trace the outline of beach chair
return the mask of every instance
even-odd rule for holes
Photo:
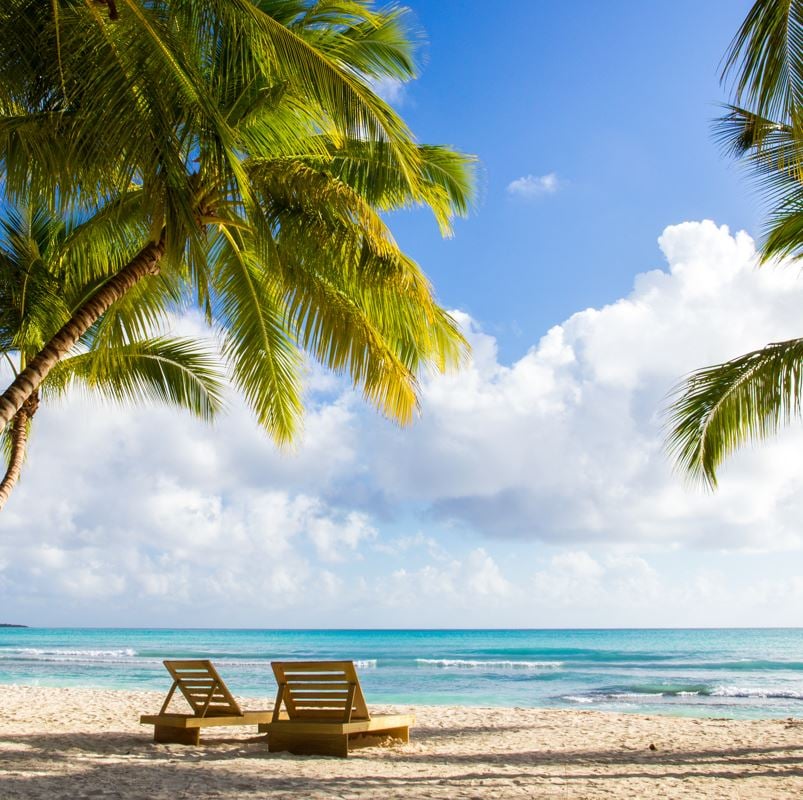
[[[154,741],[162,743],[200,744],[200,728],[219,726],[256,725],[272,720],[273,714],[269,711],[242,711],[211,662],[207,660],[164,660],[164,664],[173,679],[173,683],[158,714],[140,716],[140,724],[154,724]],[[168,713],[167,709],[177,688],[192,709],[192,714]]]
[[[328,755],[346,757],[350,748],[375,742],[375,736],[391,737],[409,742],[409,728],[416,721],[413,715],[390,715],[373,717],[369,714],[353,661],[323,661],[319,662],[271,662],[278,688],[272,719],[268,724],[259,724],[259,731],[268,733],[269,752],[286,751],[302,755]]]

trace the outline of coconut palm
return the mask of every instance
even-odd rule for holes
[[[26,453],[30,427],[41,400],[48,403],[77,387],[108,400],[138,404],[158,402],[186,410],[202,420],[210,420],[221,407],[224,384],[213,349],[191,339],[165,336],[129,337],[114,343],[100,335],[97,325],[80,338],[76,348],[47,375],[38,389],[29,397],[0,436],[9,463],[0,484],[0,510],[18,481]],[[17,374],[74,309],[94,286],[76,286],[70,268],[72,259],[80,256],[83,238],[94,221],[89,219],[77,226],[39,209],[6,208],[0,221],[0,351],[7,367]],[[125,310],[119,310],[119,319],[125,319]],[[152,311],[159,300],[151,298]]]
[[[432,300],[431,289],[417,265],[399,250],[376,209],[396,209],[414,201],[405,190],[403,176],[368,157],[362,141],[330,143],[323,158],[319,141],[292,157],[250,159],[246,164],[269,235],[273,270],[264,270],[248,226],[234,215],[211,230],[202,264],[206,280],[207,320],[223,345],[221,354],[233,382],[252,407],[258,420],[280,443],[289,440],[296,429],[302,409],[301,378],[304,368],[303,349],[334,371],[347,372],[372,404],[403,422],[409,420],[417,404],[417,376],[435,353],[441,360],[433,365],[441,369],[460,360],[463,342],[453,320]],[[144,227],[138,188],[110,201],[90,219],[71,228],[57,250],[62,277],[76,285],[75,297],[91,296],[93,285],[106,282],[105,269],[114,276],[133,250]],[[180,312],[191,302],[185,277],[194,270],[190,264],[182,271],[165,271],[136,286],[101,315],[84,337],[97,352],[116,352],[134,339],[146,339],[168,311]],[[450,203],[468,201],[468,186],[461,183],[463,158],[440,147],[422,148],[422,160],[433,177],[424,186],[436,211]],[[47,377],[44,386],[62,386],[75,367],[91,370],[90,356],[62,360]],[[39,331],[65,314],[42,304]],[[15,417],[12,435],[21,430],[32,406],[24,404]],[[6,349],[14,352],[17,343],[9,334]],[[28,337],[38,347],[45,338]],[[5,327],[14,331],[14,320]]]
[[[208,273],[208,321],[218,335],[233,384],[243,392],[259,420],[278,441],[286,441],[295,430],[301,410],[302,348],[335,370],[349,372],[371,403],[405,421],[416,408],[416,375],[432,352],[441,354],[440,369],[460,357],[460,337],[450,317],[431,300],[430,288],[417,266],[400,252],[373,206],[391,209],[409,202],[401,176],[367,158],[363,142],[355,141],[331,148],[325,159],[309,148],[293,157],[251,159],[247,164],[270,235],[275,269],[263,270],[247,226],[232,216],[233,226],[218,225],[208,241],[203,263]],[[138,191],[132,189],[80,224],[68,226],[40,212],[28,219],[11,213],[6,225],[6,240],[22,254],[6,257],[3,338],[5,352],[18,357],[21,368],[57,323],[70,316],[70,297],[76,306],[107,278],[92,276],[103,259],[113,274],[128,258],[143,230]],[[149,339],[150,332],[164,322],[167,311],[178,312],[190,302],[177,274],[166,270],[117,301],[91,327],[78,343],[89,351],[60,360],[41,385],[45,398],[79,381],[124,398],[132,394],[109,355],[139,360],[143,367],[182,357],[190,344]],[[28,423],[39,403],[36,391],[14,416],[6,438],[17,446],[12,450],[10,476],[18,476]],[[431,171],[449,176],[455,156],[447,150],[428,148],[422,156]],[[56,267],[31,272],[28,263],[41,264],[45,249]],[[27,316],[20,316],[19,285],[26,285]],[[450,192],[459,199],[467,194],[459,185]]]
[[[234,380],[250,402],[260,423],[279,441],[289,441],[297,427],[301,410],[299,371],[303,349],[327,368],[348,375],[370,403],[400,423],[410,422],[417,407],[418,375],[430,365],[441,370],[459,362],[465,348],[454,320],[433,300],[431,287],[419,267],[398,248],[376,208],[394,209],[412,202],[401,173],[386,164],[376,164],[359,141],[333,147],[327,156],[298,154],[292,158],[253,158],[246,165],[258,203],[271,269],[266,270],[250,230],[220,226],[211,242],[212,256],[211,290],[221,312],[217,318],[232,363]],[[464,202],[468,191],[462,183],[462,159],[446,150],[432,148],[421,157],[437,176],[425,186],[435,195],[444,194],[446,203]],[[454,174],[457,185],[444,190]],[[440,200],[433,196],[431,205],[436,208]]]
[[[336,371],[348,371],[371,403],[406,422],[416,408],[416,377],[426,359],[439,352],[441,369],[460,358],[460,337],[451,318],[431,300],[430,288],[417,266],[400,252],[368,199],[381,208],[394,208],[410,200],[400,188],[401,177],[385,166],[380,175],[359,141],[332,148],[326,160],[308,153],[286,158],[252,160],[247,164],[271,233],[275,270],[264,271],[253,247],[252,235],[245,225],[218,225],[208,241],[204,264],[209,271],[207,320],[223,345],[222,355],[234,385],[241,390],[262,425],[280,442],[289,440],[301,414],[301,376],[304,367],[303,350]],[[48,395],[74,381],[113,380],[100,354],[140,354],[143,339],[151,350],[172,344],[148,339],[150,332],[164,322],[167,311],[180,312],[190,300],[174,272],[166,271],[139,285],[109,308],[82,338],[92,351],[60,361],[41,385]],[[62,236],[54,253],[62,282],[67,282],[76,301],[93,291],[92,276],[100,252],[113,273],[135,247],[144,224],[139,214],[138,190],[132,190]],[[39,314],[36,336],[28,335],[29,347],[20,356],[21,366],[45,339],[40,332],[65,318],[64,290],[46,292],[28,314]],[[6,351],[18,352],[18,303],[7,291]],[[35,392],[16,414],[10,427],[11,440],[20,440],[39,399]],[[454,157],[449,151],[430,147],[423,156],[432,171],[449,175]],[[30,244],[22,232],[6,235],[26,252],[39,253],[45,245]],[[23,279],[6,269],[12,289]],[[16,219],[9,232],[24,229],[23,221]],[[40,274],[48,287],[56,280],[48,273]],[[465,195],[458,185],[452,192],[458,198]],[[12,457],[13,472],[18,472],[19,459]],[[158,350],[148,365],[165,354]]]
[[[723,77],[733,75],[735,97],[716,129],[727,150],[750,166],[771,207],[760,261],[786,256],[796,259],[803,255],[803,0],[757,0],[729,48]],[[803,338],[770,344],[720,365],[711,366],[691,374],[678,388],[670,409],[669,447],[682,471],[712,487],[717,485],[716,471],[725,458],[744,443],[768,438],[793,417],[800,416],[803,393]]]
[[[466,205],[470,193],[469,160],[445,149],[418,147],[401,119],[370,89],[369,80],[379,77],[409,78],[414,72],[410,41],[401,11],[376,12],[366,0],[309,3],[298,0],[127,0],[105,5],[81,0],[11,0],[0,13],[0,154],[10,197],[46,196],[61,204],[105,204],[110,221],[119,207],[138,202],[149,227],[135,256],[113,272],[104,265],[102,248],[95,248],[82,263],[86,278],[105,278],[58,332],[29,360],[0,399],[0,426],[6,424],[75,342],[140,284],[165,271],[191,285],[201,308],[225,323],[236,380],[269,430],[282,440],[292,435],[300,408],[297,394],[281,388],[297,366],[287,329],[328,366],[346,372],[388,415],[407,422],[415,405],[416,376],[422,367],[453,362],[462,342],[453,323],[437,305],[420,270],[397,249],[377,211],[417,204],[432,207],[443,227]],[[297,230],[294,241],[307,255],[288,255],[294,203],[280,212],[272,192],[277,182],[311,194],[307,209],[338,202],[338,209],[322,211],[318,243]],[[301,292],[290,287],[290,267],[314,262],[320,278],[323,260],[330,279],[327,295],[320,281]],[[353,342],[340,324],[359,318]],[[344,282],[349,283],[350,305],[343,300]]]

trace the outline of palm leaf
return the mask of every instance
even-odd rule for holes
[[[761,441],[773,435],[793,417],[800,416],[803,391],[803,338],[771,344],[722,364],[705,368],[691,374],[675,391],[669,411],[668,449],[681,470],[712,488],[717,484],[716,471],[726,457],[745,443]]]
[[[749,171],[769,209],[761,252],[762,261],[789,256],[796,257],[801,254],[801,240],[803,205],[803,140],[790,125],[772,120],[735,106],[729,106],[727,115],[718,120],[715,131],[719,139],[729,153],[741,159],[743,164]]]
[[[230,366],[233,381],[253,411],[258,422],[280,443],[288,443],[298,429],[303,408],[300,377],[302,361],[300,354],[282,323],[284,311],[275,294],[271,291],[264,271],[252,252],[245,247],[239,234],[223,228],[213,244],[212,253],[215,267],[213,287],[216,295],[215,316],[223,337],[223,352]]]
[[[405,361],[420,364],[420,350],[411,346],[405,349],[384,333],[381,326],[356,299],[319,276],[304,272],[294,275],[285,297],[287,325],[302,346],[320,363],[337,374],[348,374],[354,386],[359,388],[366,399],[386,415],[402,424],[409,424],[418,408],[418,381],[415,373]]]
[[[722,79],[733,76],[736,104],[750,106],[753,112],[767,118],[792,120],[796,130],[800,123],[796,111],[803,101],[803,63],[800,56],[803,51],[803,4],[798,0],[756,0],[733,40],[725,59]]]
[[[94,349],[63,360],[52,370],[42,385],[42,394],[44,401],[62,397],[72,388],[79,387],[119,404],[140,404],[151,402],[181,408],[204,420],[211,420],[224,404],[225,381],[215,353],[192,339],[182,338],[158,337],[111,348]]]

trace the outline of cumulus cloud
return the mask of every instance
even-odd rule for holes
[[[503,575],[495,560],[482,547],[471,550],[463,559],[452,559],[445,563],[431,563],[413,571],[401,568],[393,572],[382,602],[393,607],[419,603],[422,597],[459,608],[468,609],[475,608],[478,602],[492,602],[508,596],[513,592],[513,587]]]
[[[368,461],[384,491],[397,500],[424,502],[439,519],[461,522],[494,537],[515,537],[553,541],[657,541],[715,547],[786,547],[801,544],[795,521],[803,510],[800,491],[803,472],[800,433],[793,431],[766,447],[739,456],[724,469],[720,492],[713,496],[689,490],[672,471],[662,447],[663,408],[668,392],[684,373],[770,342],[799,334],[803,284],[796,269],[756,268],[753,241],[743,232],[733,237],[727,229],[705,221],[668,227],[659,241],[670,268],[640,274],[630,295],[604,308],[583,310],[549,331],[526,354],[512,364],[500,363],[495,340],[465,315],[458,315],[474,346],[473,364],[462,372],[435,378],[424,387],[424,419],[404,438],[377,430]]]
[[[641,602],[652,602],[663,599],[663,589],[656,571],[644,558],[632,555],[608,555],[602,560],[595,559],[587,551],[568,551],[554,556],[546,568],[535,572],[532,587],[540,602],[558,606],[587,606],[597,603],[608,605],[627,606],[637,600]]]
[[[310,521],[308,528],[308,534],[314,545],[319,557],[323,560],[331,562],[342,562],[356,554],[360,545],[364,541],[376,538],[376,531],[370,524],[366,515],[355,512],[351,512],[341,519],[336,519],[326,516],[319,516]]]
[[[466,314],[456,313],[473,344],[473,362],[463,371],[424,381],[422,418],[412,429],[401,431],[366,409],[348,388],[312,372],[304,436],[293,454],[278,452],[238,402],[213,428],[165,410],[99,408],[80,397],[39,411],[23,481],[0,518],[0,607],[33,621],[164,624],[221,624],[271,626],[278,611],[284,624],[612,624],[676,624],[703,601],[715,610],[705,624],[752,620],[787,601],[790,616],[803,610],[803,589],[793,575],[735,586],[735,574],[712,567],[701,553],[778,552],[801,546],[803,439],[799,430],[733,460],[723,472],[720,491],[713,496],[686,489],[663,454],[661,409],[669,390],[684,372],[798,333],[803,287],[796,268],[756,268],[753,241],[707,221],[668,227],[659,240],[668,267],[639,274],[629,295],[603,308],[578,311],[510,364],[500,358],[496,340]],[[700,568],[683,570],[669,556],[694,552]],[[741,609],[746,616],[728,619],[728,609]],[[635,596],[645,607],[631,608]]]
[[[552,172],[539,176],[529,174],[518,178],[510,182],[507,187],[507,192],[513,196],[525,199],[532,199],[547,194],[555,193],[558,189],[560,184],[556,173]]]

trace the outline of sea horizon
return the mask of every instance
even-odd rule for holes
[[[45,625],[14,623],[0,623],[0,628],[17,628],[41,630],[109,630],[160,631],[234,631],[323,632],[328,631],[335,632],[368,631],[385,632],[408,631],[474,631],[478,632],[511,631],[536,632],[541,631],[665,631],[732,630],[736,631],[767,630],[803,630],[803,626],[777,625],[761,625],[743,626],[737,625],[683,626],[576,626],[554,627],[489,626],[477,627],[444,626],[432,627],[419,626],[401,627],[325,627],[303,626],[274,627],[236,626],[174,626],[118,625]]]

